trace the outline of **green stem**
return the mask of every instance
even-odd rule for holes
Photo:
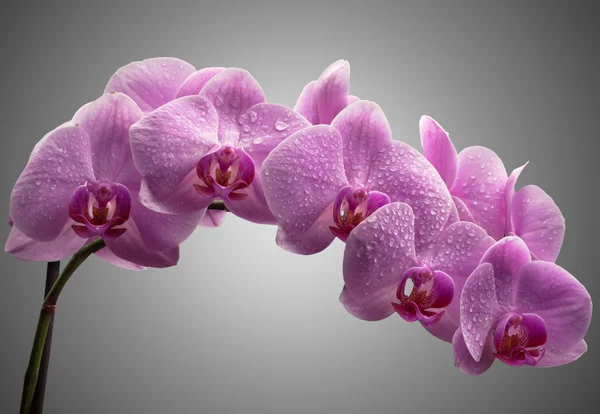
[[[83,248],[74,254],[50,290],[45,299],[41,309],[33,344],[28,367],[25,376],[20,412],[22,414],[32,414],[32,406],[34,401],[34,397],[40,374],[44,349],[49,333],[58,299],[64,287],[72,275],[83,262],[92,254],[103,248],[106,244],[101,238],[83,247]],[[210,210],[229,211],[223,201],[215,201],[207,207]]]
[[[36,387],[32,403],[31,414],[42,414],[44,405],[45,393],[49,364],[52,340],[54,317],[52,317],[50,321],[43,349],[42,354]],[[57,261],[47,263],[47,270],[44,297],[45,298],[58,278],[60,271],[60,262]]]
[[[30,414],[34,395],[38,379],[44,346],[48,332],[49,327],[53,317],[58,299],[65,285],[72,275],[83,262],[92,254],[105,247],[105,243],[103,239],[99,239],[86,245],[73,255],[61,274],[50,290],[44,301],[41,309],[33,344],[28,367],[25,376],[23,391],[20,410],[20,414]]]

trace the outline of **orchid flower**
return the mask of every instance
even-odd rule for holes
[[[197,95],[211,78],[225,69],[221,67],[209,67],[197,71],[191,64],[180,59],[168,57],[161,57],[132,62],[117,70],[110,79],[105,88],[105,93],[120,92],[125,94],[135,101],[146,115],[161,106],[177,98],[192,95]],[[226,215],[226,211],[208,210],[200,222],[203,227],[216,227],[222,223]]]
[[[454,336],[453,343],[456,366],[470,375],[477,375],[486,371],[496,359],[512,366],[552,367],[567,364],[579,358],[587,349],[584,337],[590,324],[592,312],[592,303],[588,292],[571,274],[556,264],[542,261],[532,261],[528,246],[519,237],[511,236],[498,241],[481,259],[481,264],[467,279],[461,297],[460,315],[461,327]]]
[[[339,299],[350,313],[363,320],[380,320],[396,312],[405,320],[410,322],[419,321],[428,331],[441,339],[450,342],[459,324],[459,300],[463,285],[473,270],[478,266],[480,259],[494,241],[485,231],[474,223],[456,222],[448,226],[433,242],[430,249],[419,249],[423,236],[415,228],[415,215],[409,205],[398,202],[384,206],[358,225],[349,235],[344,254],[343,269],[345,286]]]
[[[272,149],[291,134],[310,125],[301,115],[281,105],[267,103],[262,90],[254,78],[242,69],[230,68],[222,71],[207,82],[198,95],[182,97],[167,103],[150,113],[132,127],[130,133],[134,161],[143,177],[140,199],[149,209],[168,214],[184,214],[196,211],[204,212],[213,200],[223,200],[228,210],[242,218],[258,223],[275,223],[274,218],[264,198],[260,174],[262,163]]]
[[[312,81],[305,86],[299,97],[295,107],[296,111],[301,114],[313,125],[324,124],[330,124],[333,120],[344,108],[358,100],[358,98],[349,94],[350,74],[350,66],[347,60],[338,60],[325,69],[317,81]]]
[[[312,126],[295,133],[273,150],[264,163],[262,175],[266,198],[278,221],[277,243],[286,250],[301,254],[312,254],[323,250],[337,237],[345,241],[355,227],[382,206],[390,202],[401,201],[410,205],[415,213],[415,230],[419,236],[415,248],[422,250],[435,241],[447,223],[451,213],[452,199],[442,180],[431,164],[418,152],[404,143],[392,140],[390,127],[383,112],[377,104],[366,101],[358,101],[344,109],[333,121],[331,126],[325,125]]]
[[[129,127],[143,117],[143,113],[133,100],[119,92],[105,95],[81,108],[70,121],[50,132],[36,145],[24,170],[14,186],[11,197],[10,214],[11,231],[5,247],[8,252],[24,260],[47,261],[61,260],[71,255],[87,243],[99,238],[105,239],[107,247],[96,254],[113,264],[132,269],[146,267],[164,267],[176,265],[179,255],[178,245],[192,233],[203,213],[174,216],[157,213],[145,208],[138,200],[141,178],[133,163],[129,141]]]
[[[420,121],[420,132],[424,155],[436,168],[451,193],[461,221],[472,221],[484,228],[494,239],[499,240],[506,235],[517,235],[525,241],[534,257],[542,260],[554,262],[559,254],[565,231],[565,222],[560,210],[549,195],[537,186],[525,186],[515,194],[514,187],[519,176],[527,164],[514,170],[509,177],[500,158],[490,149],[483,147],[468,147],[458,154],[447,132],[432,118],[423,115]]]

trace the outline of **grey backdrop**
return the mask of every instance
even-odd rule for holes
[[[537,183],[555,198],[567,220],[567,235],[558,263],[580,278],[595,299],[600,293],[596,264],[598,260],[598,116],[599,72],[597,7],[577,2],[405,2],[291,2],[255,1],[108,3],[20,2],[18,6],[2,4],[0,31],[2,46],[0,120],[0,217],[7,217],[10,191],[36,142],[48,131],[69,118],[79,106],[98,97],[112,72],[129,61],[158,56],[178,56],[200,67],[217,65],[245,67],[260,81],[270,101],[293,105],[303,86],[337,58],[349,59],[352,67],[351,93],[378,102],[388,116],[395,138],[419,147],[418,121],[421,114],[431,114],[450,132],[458,149],[481,143],[495,150],[510,169],[531,161],[519,184]],[[459,413],[595,412],[598,405],[599,325],[594,320],[587,336],[590,351],[577,363],[550,370],[510,368],[498,362],[483,377],[471,378],[454,368],[451,347],[396,317],[374,324],[355,320],[338,303],[343,245],[338,242],[321,254],[306,258],[285,252],[274,244],[275,228],[250,224],[231,216],[220,229],[198,231],[182,245],[180,265],[173,269],[137,273],[116,269],[93,257],[68,285],[59,304],[46,402],[48,413],[354,413],[438,412]],[[23,262],[1,253],[0,324],[0,413],[16,413],[43,289],[45,264]]]

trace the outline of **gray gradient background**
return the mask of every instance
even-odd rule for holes
[[[9,194],[34,145],[46,132],[69,118],[79,106],[98,97],[112,72],[128,62],[154,56],[178,56],[200,67],[217,65],[245,67],[260,81],[270,101],[293,105],[302,87],[338,57],[350,60],[352,68],[351,93],[378,102],[386,112],[395,137],[419,148],[418,121],[421,114],[432,114],[450,132],[457,148],[480,144],[494,149],[510,169],[531,161],[519,184],[537,183],[555,198],[567,220],[566,240],[558,263],[578,277],[596,299],[600,294],[596,263],[598,252],[598,138],[599,48],[598,8],[584,3],[464,2],[321,2],[213,2],[113,4],[97,1],[94,5],[20,2],[19,6],[1,6],[0,28],[2,46],[0,120],[0,217],[7,217]],[[46,403],[48,413],[355,413],[438,412],[459,413],[594,412],[598,407],[599,326],[594,319],[587,337],[590,350],[579,362],[552,370],[510,368],[498,362],[482,377],[470,378],[453,367],[452,347],[428,335],[421,327],[393,317],[378,323],[361,322],[348,315],[340,304],[342,244],[338,242],[322,253],[308,258],[287,253],[274,244],[275,227],[254,225],[232,217],[219,229],[198,231],[182,246],[180,265],[174,269],[136,273],[117,269],[93,257],[71,281],[59,303]],[[0,254],[1,281],[0,320],[0,413],[16,412],[43,289],[45,266]]]

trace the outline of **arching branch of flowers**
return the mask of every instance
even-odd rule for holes
[[[11,193],[10,230],[5,250],[23,260],[57,262],[73,255],[44,300],[24,385],[21,413],[42,410],[44,375],[43,351],[59,295],[74,271],[92,252],[111,264],[133,270],[175,266],[179,259],[179,245],[199,227],[219,227],[228,212],[253,223],[277,225],[277,244],[289,252],[308,255],[325,250],[336,238],[345,244],[342,268],[344,286],[339,300],[351,315],[370,322],[393,316],[422,325],[428,332],[452,346],[456,366],[465,373],[479,376],[497,359],[511,366],[554,367],[575,361],[587,351],[585,336],[592,318],[591,296],[575,277],[556,264],[566,231],[565,219],[551,196],[535,184],[515,189],[527,163],[508,173],[501,159],[489,148],[474,146],[457,151],[447,132],[434,119],[423,115],[419,123],[422,152],[393,137],[385,112],[375,103],[350,95],[350,66],[346,60],[337,61],[304,87],[294,108],[268,102],[258,82],[244,69],[213,67],[198,70],[188,63],[176,58],[157,58],[128,64],[111,76],[101,97],[79,109],[70,120],[47,134],[37,145]]]

